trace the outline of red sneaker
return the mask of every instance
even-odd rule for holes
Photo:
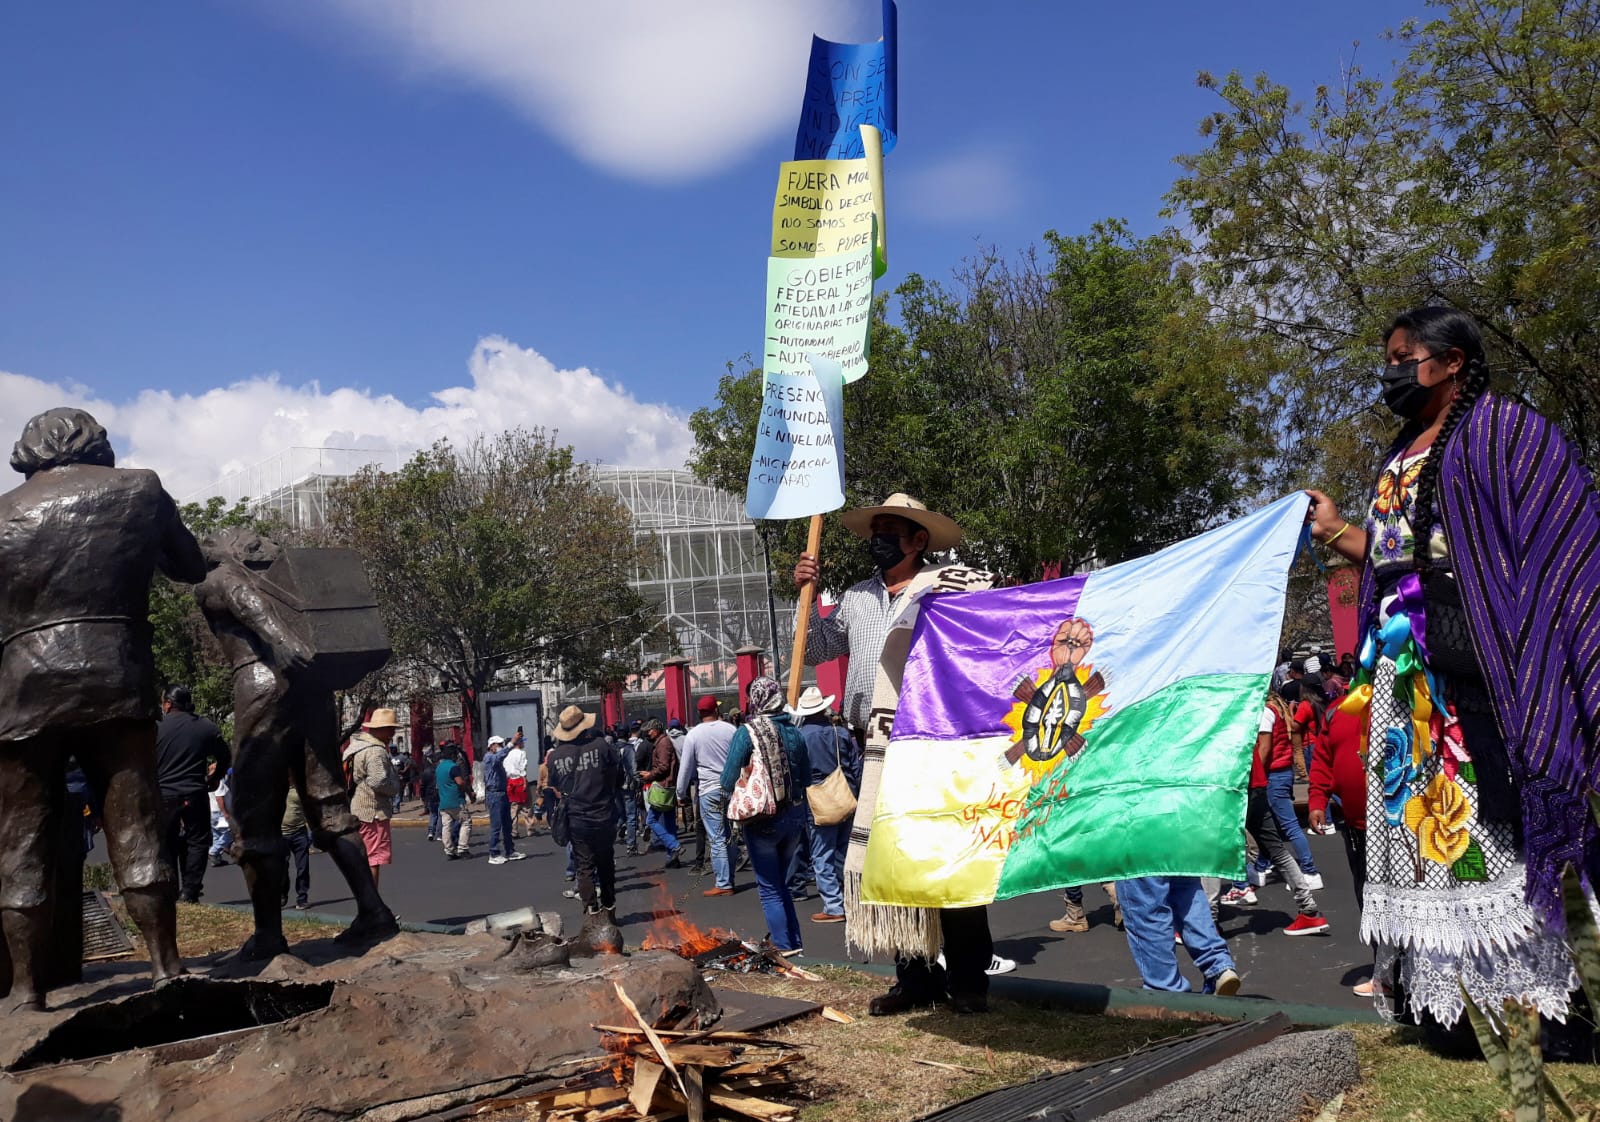
[[[1324,934],[1329,931],[1329,924],[1324,915],[1312,915],[1301,913],[1293,922],[1284,929],[1283,934],[1290,936],[1298,936]]]

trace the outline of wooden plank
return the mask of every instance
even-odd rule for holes
[[[792,1122],[796,1113],[795,1108],[782,1104],[773,1103],[744,1093],[721,1089],[714,1086],[707,1093],[713,1105],[759,1122]]]
[[[688,1065],[685,1069],[685,1080],[688,1122],[706,1122],[706,1092],[704,1078],[704,1068],[696,1065]]]
[[[564,1092],[559,1092],[546,1096],[539,1096],[537,1101],[547,1109],[557,1110],[574,1107],[581,1108],[611,1105],[629,1098],[627,1089],[618,1087],[596,1087]]]
[[[777,1040],[750,1032],[736,1031],[701,1030],[692,1032],[654,1029],[655,1034],[662,1039],[682,1042],[761,1045],[777,1047],[798,1047],[798,1042]],[[598,1032],[621,1036],[644,1036],[644,1030],[637,1026],[619,1026],[595,1024],[590,1026]]]
[[[626,1095],[627,1100],[640,1115],[649,1114],[658,1087],[665,1070],[662,1065],[651,1060],[642,1059],[635,1061],[632,1085]]]
[[[762,1075],[787,1066],[803,1058],[803,1054],[798,1052],[790,1052],[768,1059],[754,1059],[747,1057],[742,1062],[719,1073],[719,1078],[725,1081],[730,1079],[756,1075]]]
[[[668,1043],[665,1048],[672,1062],[680,1066],[692,1064],[704,1067],[724,1068],[737,1063],[740,1057],[739,1051],[729,1046],[694,1044]],[[631,1055],[649,1057],[655,1054],[644,1042],[632,1046],[629,1051]]]
[[[684,1090],[683,1082],[676,1066],[667,1053],[663,1042],[651,1026],[642,1017],[633,1001],[629,998],[621,984],[614,982],[613,987],[620,1001],[641,1028],[666,1070],[671,1074],[681,1094]]]

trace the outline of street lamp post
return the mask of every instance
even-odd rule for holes
[[[765,570],[769,627],[772,649],[773,678],[782,681],[782,672],[776,610],[773,586],[773,570],[768,537],[769,531],[769,523],[763,520],[759,525],[758,532],[762,543],[765,560]]]

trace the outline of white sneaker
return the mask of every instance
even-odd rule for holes
[[[528,855],[526,853],[519,851],[514,851],[507,856],[506,860],[511,861],[516,861],[526,859]]]
[[[1303,875],[1304,883],[1307,888],[1312,891],[1320,891],[1324,889],[1324,884],[1323,879],[1320,874]]]
[[[491,856],[488,860],[488,865],[501,865],[505,864],[507,859],[502,856]]]
[[[1018,964],[1013,960],[994,955],[989,966],[984,973],[991,976],[1009,973],[1015,971]]]

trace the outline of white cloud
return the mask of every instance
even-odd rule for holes
[[[619,383],[609,383],[587,369],[561,370],[535,351],[494,335],[480,340],[467,363],[472,383],[434,391],[431,403],[417,408],[391,395],[349,386],[325,390],[315,383],[293,387],[274,375],[253,378],[193,395],[146,389],[129,401],[111,401],[83,386],[58,384],[0,370],[0,441],[13,441],[28,418],[52,406],[75,405],[89,409],[111,433],[120,464],[155,468],[175,497],[191,497],[227,473],[253,466],[291,447],[376,449],[405,454],[442,437],[458,443],[516,426],[555,429],[561,443],[573,445],[578,458],[628,466],[681,467],[693,445],[684,414],[665,405],[641,403]]]
[[[967,222],[1008,216],[1021,208],[1027,188],[1025,150],[1008,144],[980,144],[957,149],[946,156],[906,168],[898,179],[889,183],[889,206],[903,205],[916,218],[931,223]]]
[[[327,0],[297,6],[300,17],[322,30],[330,25],[366,53],[376,47],[410,77],[445,75],[492,93],[527,115],[585,161],[615,174],[646,181],[682,181],[722,169],[768,138],[796,128],[804,86],[805,65],[812,33],[836,40],[867,40],[879,36],[878,5],[862,0],[699,0],[689,3],[640,0]]]

